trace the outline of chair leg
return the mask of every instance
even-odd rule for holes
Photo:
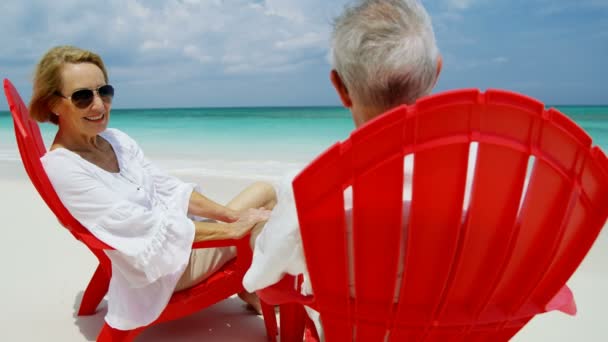
[[[304,341],[307,342],[319,342],[320,340],[317,330],[314,323],[313,322],[309,317],[305,317],[305,322]]]
[[[130,342],[134,341],[137,336],[143,331],[143,328],[132,330],[126,331],[115,329],[111,327],[106,323],[105,323],[97,338],[96,342]]]
[[[276,342],[276,337],[278,333],[277,322],[275,313],[274,306],[268,304],[261,300],[261,306],[263,315],[264,323],[266,328],[267,336],[269,342]]]
[[[109,278],[105,272],[100,264],[97,268],[84,293],[79,310],[78,315],[81,316],[91,315],[95,313],[97,307],[107,292],[109,285]]]
[[[303,340],[306,312],[301,304],[282,304],[280,307],[280,342],[300,342]]]

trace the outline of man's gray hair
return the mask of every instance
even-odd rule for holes
[[[335,19],[331,54],[333,67],[337,71],[352,97],[367,106],[378,106],[389,108],[403,103],[411,104],[421,97],[430,93],[436,80],[439,54],[430,18],[421,3],[416,0],[361,0],[346,8],[343,14]]]

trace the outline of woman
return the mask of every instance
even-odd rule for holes
[[[32,118],[40,122],[50,121],[58,125],[58,130],[49,152],[41,160],[58,195],[71,214],[97,237],[115,249],[106,252],[111,261],[113,270],[108,292],[108,312],[106,320],[110,326],[122,330],[129,330],[149,324],[157,318],[166,306],[173,292],[194,286],[235,256],[235,248],[191,249],[193,241],[240,238],[250,232],[252,228],[266,220],[275,202],[275,192],[269,184],[256,183],[244,190],[225,207],[203,196],[197,186],[183,182],[163,172],[148,161],[135,141],[119,130],[107,128],[114,90],[109,84],[106,69],[100,57],[92,52],[69,46],[51,48],[43,57],[36,68],[30,111]],[[259,310],[259,302],[253,294],[242,293],[241,298]],[[202,217],[210,220],[193,221],[188,217]]]

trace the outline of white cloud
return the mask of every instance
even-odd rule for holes
[[[465,19],[464,18],[462,14],[458,12],[453,11],[451,12],[443,12],[433,16],[432,20],[434,24],[441,23],[457,22],[461,22]]]
[[[275,42],[274,46],[279,49],[291,49],[314,48],[322,48],[323,46],[327,46],[327,39],[324,35],[317,33],[313,32],[309,32],[298,36]]]
[[[504,64],[509,63],[510,59],[504,56],[500,56],[484,60],[482,59],[463,59],[448,53],[444,58],[444,61],[449,64],[443,64],[450,68],[461,71],[464,70],[469,70],[483,68],[493,67]]]
[[[536,12],[544,16],[550,16],[560,14],[564,12],[573,11],[582,9],[591,10],[604,10],[608,9],[608,0],[579,0],[575,1],[567,0],[536,0]]]
[[[507,63],[509,62],[509,58],[502,56],[498,57],[496,57],[492,59],[492,62],[498,64],[502,64]]]
[[[36,61],[46,50],[55,45],[70,44],[93,50],[101,54],[112,71],[112,64],[131,65],[137,69],[144,66],[189,67],[191,61],[207,65],[215,71],[261,73],[271,70],[276,72],[292,70],[302,64],[303,59],[314,58],[323,62],[318,56],[328,49],[329,22],[346,1],[299,0],[234,0],[230,1],[210,0],[170,0],[166,1],[120,0],[92,3],[73,0],[58,0],[51,3],[41,0],[22,1],[18,0],[3,0],[0,16],[0,22],[7,28],[0,37],[0,43],[4,48],[0,58],[26,59],[22,62],[33,67]],[[242,56],[243,61],[232,63],[230,58],[225,56]]]
[[[165,48],[169,46],[169,41],[166,39],[161,41],[151,40],[147,40],[142,43],[140,48],[145,51],[146,50],[150,50],[161,49]]]
[[[257,103],[276,103],[277,94],[287,88],[304,104],[316,90],[315,96],[320,96],[323,85],[332,91],[327,79],[331,21],[349,0],[109,0],[102,2],[79,0],[0,0],[0,76],[9,78],[23,90],[26,98],[35,64],[46,50],[58,44],[71,44],[99,52],[106,62],[112,81],[119,91],[117,103],[139,97],[139,104],[161,105],[165,103],[182,104],[181,100],[229,104],[239,100]],[[440,48],[446,63],[440,85],[454,87],[485,82],[498,85],[515,74],[514,70],[526,70],[522,63],[535,63],[533,78],[542,79],[564,78],[561,72],[554,76],[559,65],[576,64],[577,68],[568,71],[574,81],[576,74],[588,75],[597,90],[591,95],[605,102],[601,76],[595,70],[604,70],[600,61],[608,32],[608,22],[601,18],[608,5],[608,0],[540,0],[518,1],[516,7],[510,0],[422,0],[432,17]],[[214,89],[206,99],[197,96],[186,96],[186,89]],[[558,16],[548,16],[538,21],[541,11],[572,15],[566,27]],[[539,51],[555,50],[549,64]],[[165,96],[149,95],[161,88]],[[536,54],[529,54],[529,47],[534,45]],[[247,87],[255,87],[258,92],[254,95]],[[0,97],[0,110],[7,107]],[[223,90],[227,100],[220,101]]]
[[[445,0],[447,1],[447,5],[451,8],[462,10],[468,9],[473,3],[476,0]]]
[[[288,1],[274,0],[266,0],[264,4],[265,14],[269,16],[274,16],[292,21],[299,23],[306,21],[306,18],[302,12],[298,9],[297,3]]]
[[[206,64],[212,62],[214,58],[210,56],[205,54],[200,48],[194,45],[188,45],[184,47],[183,51],[185,56],[189,57],[197,61],[202,64]]]
[[[529,81],[520,81],[515,83],[509,84],[508,85],[509,88],[519,90],[526,91],[532,89],[538,89],[546,86],[546,83],[536,80],[531,80]]]
[[[150,12],[152,12],[147,8],[145,7],[136,0],[127,0],[126,4],[128,11],[133,17],[146,19],[146,18],[150,16]]]

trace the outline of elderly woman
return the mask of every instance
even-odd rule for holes
[[[113,270],[108,293],[108,310],[106,321],[114,328],[128,330],[147,325],[156,319],[164,309],[173,292],[187,288],[199,283],[235,256],[235,248],[191,249],[193,242],[220,239],[235,239],[245,236],[257,224],[266,220],[275,202],[275,194],[272,187],[264,183],[256,183],[246,189],[224,207],[202,195],[199,188],[169,175],[147,160],[137,143],[126,134],[116,129],[108,128],[114,89],[108,82],[108,75],[102,60],[97,54],[74,47],[60,46],[51,49],[43,56],[36,69],[30,111],[32,118],[41,122],[49,121],[58,125],[58,130],[49,152],[41,160],[58,195],[71,214],[101,240],[116,249],[106,252],[111,261]],[[253,294],[242,293],[240,297],[259,310],[259,302]],[[188,217],[201,217],[209,220],[195,221]]]
[[[402,104],[412,104],[421,97],[430,94],[438,78],[442,65],[442,61],[436,42],[430,18],[422,4],[417,0],[361,0],[353,2],[335,21],[331,49],[333,68],[330,73],[330,79],[343,105],[350,110],[356,128],[389,110]],[[290,184],[295,173],[285,177],[279,189],[278,203],[264,229],[256,240],[252,264],[244,277],[243,284],[248,291],[256,291],[277,283],[286,274],[304,274],[303,294],[312,293],[303,252],[294,197]],[[317,312],[307,310],[322,336],[322,331]],[[347,194],[344,198],[347,212],[352,208],[352,197]]]

